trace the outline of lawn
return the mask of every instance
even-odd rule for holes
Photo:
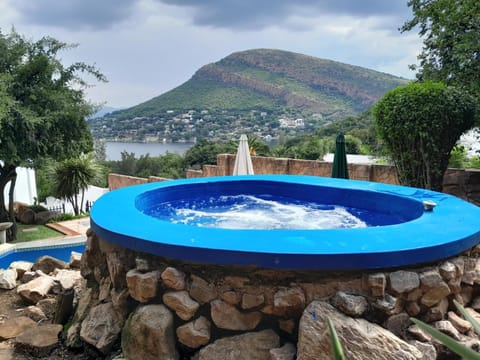
[[[17,235],[17,239],[11,243],[17,243],[50,238],[62,236],[63,234],[48,227],[41,225],[29,225],[17,224],[18,228]]]

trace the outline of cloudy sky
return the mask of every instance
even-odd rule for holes
[[[415,77],[407,66],[416,62],[416,57],[421,49],[421,41],[415,32],[400,34],[398,28],[412,15],[404,0],[148,0],[0,0],[0,31],[7,34],[12,27],[28,38],[36,40],[47,35],[68,43],[75,43],[79,46],[62,54],[62,59],[66,65],[78,60],[94,64],[107,76],[109,83],[95,85],[87,90],[88,97],[95,102],[118,108],[132,106],[165,92],[185,82],[203,65],[217,61],[233,52],[256,48],[272,48],[286,50],[361,66],[408,78]]]

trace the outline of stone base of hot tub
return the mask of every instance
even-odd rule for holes
[[[67,345],[74,347],[89,344],[105,354],[121,349],[126,359],[176,359],[193,357],[197,359],[294,359],[332,359],[326,317],[333,319],[347,358],[423,359],[427,352],[433,360],[442,347],[430,344],[430,339],[409,321],[412,316],[431,323],[463,341],[478,342],[470,327],[453,313],[452,299],[468,307],[480,310],[480,270],[479,247],[449,260],[419,267],[371,272],[288,271],[188,263],[137,252],[111,244],[89,230],[86,250],[82,259],[82,274],[87,280],[87,288],[81,296],[75,315],[67,333]]]

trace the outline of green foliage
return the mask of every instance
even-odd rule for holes
[[[423,330],[428,333],[437,340],[447,347],[452,351],[459,355],[464,359],[471,360],[480,360],[480,354],[477,352],[455,340],[449,336],[441,332],[427,324],[415,318],[411,318],[411,321],[417,325]],[[480,335],[480,325],[459,303],[455,300],[453,300],[454,304],[462,315],[471,323],[474,328],[476,333]]]
[[[419,34],[423,39],[423,49],[419,56],[420,64],[417,77],[422,80],[440,80],[450,85],[454,85],[466,88],[480,99],[480,58],[479,54],[480,34],[480,2],[476,0],[434,0],[430,1],[420,0],[409,0],[408,4],[412,9],[414,18],[405,23],[401,29],[403,31],[409,31],[413,29],[419,29]]]
[[[107,168],[109,172],[133,176],[144,177],[155,176],[168,178],[172,179],[183,178],[185,177],[185,164],[184,159],[181,155],[170,153],[157,157],[150,157],[150,154],[142,155],[138,158],[137,158],[134,153],[129,153],[125,151],[121,153],[121,160],[117,161],[108,161],[101,163]]]
[[[469,168],[471,168],[480,169],[480,156],[473,156],[473,157],[469,159],[469,162],[466,167]]]
[[[468,161],[467,152],[463,146],[455,145],[450,153],[450,157],[448,167],[451,168],[465,168]]]
[[[103,76],[94,68],[83,63],[76,63],[67,67],[63,66],[57,57],[59,52],[72,46],[47,37],[35,42],[26,40],[15,31],[7,35],[0,33],[0,76],[4,85],[0,91],[4,106],[2,110],[3,116],[0,123],[0,142],[5,145],[0,148],[0,158],[4,159],[6,165],[18,165],[26,161],[35,161],[46,156],[57,158],[67,158],[75,154],[91,150],[92,140],[85,119],[93,111],[93,107],[84,99],[83,86],[87,85],[76,73],[85,72],[103,80]]]
[[[4,203],[4,185],[16,177],[15,168],[22,164],[32,165],[45,158],[64,159],[92,150],[92,139],[85,118],[92,113],[94,107],[85,100],[84,91],[87,84],[78,74],[88,74],[101,81],[106,79],[94,67],[80,62],[64,67],[58,56],[60,52],[73,47],[50,37],[45,37],[37,41],[30,41],[13,31],[7,35],[0,32],[0,145],[0,158],[5,162],[0,167],[0,203]],[[13,208],[9,207],[8,214],[2,205],[0,211],[0,221],[13,220]],[[15,237],[14,230],[8,233],[9,240]],[[13,203],[13,187],[12,185],[9,202]]]
[[[320,137],[334,138],[339,134],[344,133],[346,141],[347,153],[352,154],[369,154],[382,155],[382,145],[377,135],[374,118],[371,109],[370,109],[356,116],[352,116],[334,122],[324,126],[315,131],[315,134]],[[334,151],[334,142],[331,149],[327,151]]]
[[[38,204],[34,205],[31,205],[28,207],[36,213],[42,212],[44,211],[48,211],[48,209],[40,205],[36,205]]]
[[[79,215],[83,208],[84,193],[88,186],[102,175],[102,169],[93,159],[93,155],[82,155],[77,158],[73,158],[51,163],[48,171],[48,176],[49,180],[52,185],[52,195],[58,198],[64,198],[71,203],[74,210],[75,215]],[[79,201],[78,195],[82,196]]]
[[[188,168],[201,169],[202,166],[206,164],[216,164],[217,158],[216,160],[217,154],[226,153],[235,153],[237,148],[235,143],[233,142],[227,144],[223,144],[205,139],[201,139],[201,140],[187,151],[184,156],[185,160],[185,163]]]
[[[441,83],[431,82],[411,83],[405,87],[400,87],[390,91],[378,102],[374,109],[374,114],[380,137],[384,140],[385,145],[397,168],[400,182],[405,185],[441,191],[444,173],[447,168],[450,154],[452,149],[463,132],[473,127],[476,107],[474,99],[465,92],[453,87],[448,87]]]
[[[43,225],[30,225],[18,224],[18,231],[16,239],[12,243],[18,243],[37,240],[48,239],[58,237],[63,235],[63,234]]]
[[[328,326],[332,343],[332,348],[335,360],[344,360],[345,358],[341,344],[339,340],[336,332],[333,323],[329,317],[328,319]]]

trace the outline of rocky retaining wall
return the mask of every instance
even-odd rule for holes
[[[87,344],[106,354],[121,348],[124,358],[133,360],[166,359],[295,359],[332,359],[327,323],[327,317],[333,321],[348,359],[437,359],[447,351],[409,321],[412,316],[425,320],[444,332],[473,347],[480,345],[469,324],[455,313],[452,303],[454,299],[467,307],[471,313],[480,318],[479,286],[480,282],[480,248],[475,248],[459,256],[435,263],[403,269],[390,269],[371,272],[284,271],[250,267],[221,266],[188,263],[133,251],[111,244],[89,230],[86,250],[82,257],[81,272],[88,285],[82,294],[75,315],[67,333],[67,346],[78,347]]]

